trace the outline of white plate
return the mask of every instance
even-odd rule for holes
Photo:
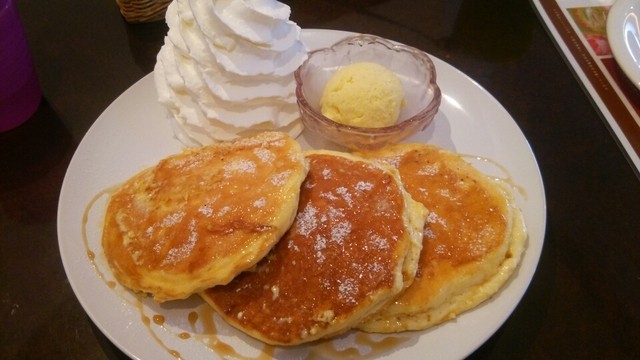
[[[617,0],[610,9],[607,18],[607,35],[612,54],[628,78],[633,82],[636,87],[640,88],[640,5],[640,1],[636,0]]]
[[[214,328],[204,321],[209,310],[197,297],[160,306],[147,299],[140,301],[113,280],[100,246],[101,223],[107,196],[100,193],[125,180],[141,169],[154,164],[163,157],[181,150],[183,146],[173,137],[161,106],[157,103],[153,78],[149,75],[135,84],[114,101],[94,123],[80,144],[69,166],[61,191],[58,213],[58,233],[61,256],[70,283],[77,297],[91,319],[110,340],[131,357],[143,359],[175,359],[168,349],[176,350],[183,359],[216,358],[228,353],[227,344],[244,356],[255,357],[263,352],[262,344],[247,337],[216,319],[216,336],[197,334]],[[508,174],[488,161],[476,164],[497,176],[508,177],[523,190],[517,196],[517,201],[524,214],[529,233],[528,245],[520,267],[505,287],[493,299],[447,323],[426,331],[391,335],[398,343],[394,346],[384,345],[384,341],[370,349],[360,348],[364,352],[392,359],[423,358],[444,359],[465,357],[487,340],[509,316],[525,292],[535,271],[543,244],[546,219],[545,194],[538,166],[526,139],[512,118],[496,100],[476,83],[443,61],[434,58],[443,95],[441,108],[432,126],[408,141],[430,142],[457,152],[485,157],[508,170]],[[354,332],[322,345],[297,347],[293,349],[275,349],[275,355],[280,358],[293,358],[311,350],[317,355],[335,357],[337,350],[327,353],[329,346],[350,348],[364,341]],[[350,33],[324,30],[303,30],[303,39],[310,48],[328,46]],[[304,132],[299,140],[306,146],[324,147],[328,145]],[[158,314],[164,316],[164,323],[144,320]],[[200,314],[198,322],[188,316],[193,310]],[[183,332],[190,333],[190,339],[181,339],[178,335]],[[369,339],[375,342],[385,338],[375,336]]]

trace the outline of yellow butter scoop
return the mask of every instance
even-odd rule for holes
[[[334,121],[347,125],[363,127],[383,127],[392,125],[397,122],[401,110],[404,105],[404,90],[401,82],[395,73],[383,66],[372,62],[359,62],[348,65],[336,72],[329,80],[324,89],[320,104],[322,114]]]

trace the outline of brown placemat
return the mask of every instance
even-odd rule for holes
[[[611,54],[606,33],[606,17],[614,0],[594,6],[592,1],[568,0],[531,0],[538,12],[566,59],[604,117],[612,133],[626,153],[631,163],[640,171],[640,90],[628,79]]]

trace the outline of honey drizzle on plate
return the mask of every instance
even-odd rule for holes
[[[526,199],[528,195],[526,190],[523,186],[516,183],[512,176],[510,172],[506,167],[495,160],[485,157],[475,155],[465,154],[460,154],[461,157],[465,158],[469,158],[485,164],[490,164],[494,166],[502,172],[505,176],[489,176],[489,177],[503,181],[520,194],[524,198]]]
[[[383,337],[378,340],[374,339],[374,335],[364,332],[356,332],[353,345],[338,349],[332,341],[325,341],[319,343],[313,347],[307,359],[351,359],[355,358],[362,359],[369,359],[376,358],[397,348],[401,345],[411,340],[411,336],[402,336],[380,335]],[[369,348],[368,352],[361,353],[361,348]]]
[[[221,358],[231,358],[247,360],[265,360],[274,358],[276,350],[288,351],[286,347],[280,347],[264,344],[258,355],[253,357],[249,357],[239,353],[234,346],[221,340],[218,335],[214,317],[214,309],[205,303],[197,309],[188,313],[187,318],[190,327],[189,331],[175,331],[167,327],[165,315],[157,314],[151,316],[145,315],[144,294],[134,294],[135,300],[128,299],[123,294],[118,292],[116,281],[108,279],[96,260],[96,254],[89,244],[87,230],[90,214],[98,200],[105,196],[111,196],[119,187],[113,186],[97,193],[89,202],[84,211],[82,219],[82,240],[86,250],[86,254],[98,278],[119,297],[133,306],[139,312],[141,322],[146,328],[154,341],[173,357],[180,360],[184,359],[179,351],[168,346],[154,328],[158,328],[182,340],[192,339],[201,343]],[[391,336],[385,336],[379,340],[374,340],[371,334],[356,332],[353,344],[338,350],[330,339],[322,341],[309,345],[309,353],[305,358],[323,358],[344,359],[356,357],[361,358],[373,358],[392,350],[411,339],[411,337]],[[369,348],[369,352],[364,354],[359,353],[361,347]],[[199,324],[202,328],[202,332],[196,331]]]
[[[214,321],[214,311],[212,307],[206,304],[200,307],[198,318],[200,318],[204,333],[195,335],[205,341],[200,341],[222,358],[249,359],[261,360],[272,359],[275,348],[265,344],[259,355],[255,357],[248,357],[241,354],[231,345],[221,340],[217,335],[217,328]]]
[[[110,196],[117,190],[118,186],[114,186],[103,190],[97,193],[89,202],[85,208],[82,218],[82,237],[83,243],[85,247],[88,258],[97,274],[100,279],[111,289],[115,288],[116,284],[114,281],[107,281],[105,277],[104,272],[100,269],[96,263],[95,256],[95,252],[91,250],[88,239],[87,230],[87,226],[89,219],[90,213],[94,206],[97,201],[101,198],[106,195]]]
[[[164,326],[164,316],[156,314],[151,318],[144,314],[144,306],[143,301],[144,295],[138,294],[136,298],[135,306],[140,314],[142,322],[148,330],[153,339],[171,355],[177,359],[183,359],[178,351],[174,349],[169,348],[159,336],[156,332],[154,332],[151,326],[152,321],[161,327],[161,328],[166,329]]]

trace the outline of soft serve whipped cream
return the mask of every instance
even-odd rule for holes
[[[173,129],[178,139],[189,146],[198,146],[266,130],[278,130],[286,132],[295,137],[303,130],[295,97],[295,84],[293,73],[307,57],[307,49],[300,40],[301,28],[289,19],[290,7],[275,0],[174,0],[167,9],[166,18],[169,29],[164,44],[158,54],[154,75],[159,100],[169,111]]]

